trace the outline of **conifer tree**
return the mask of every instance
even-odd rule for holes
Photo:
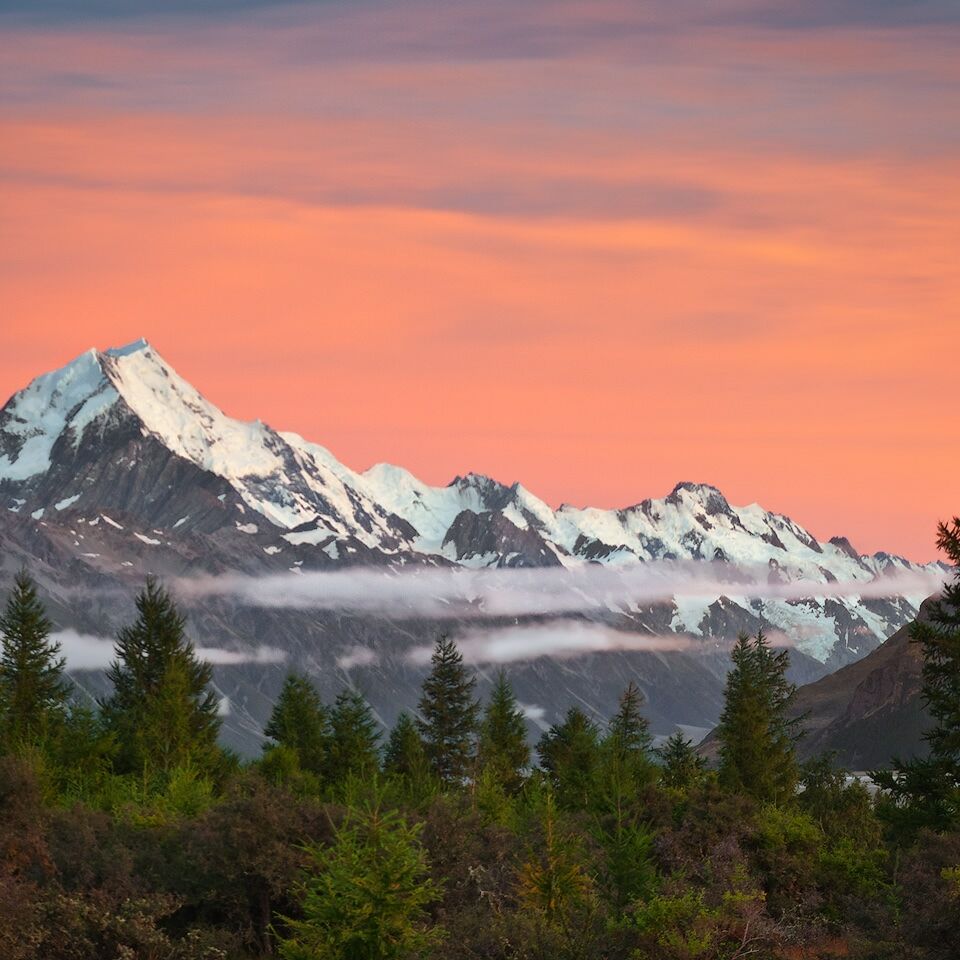
[[[597,725],[578,707],[573,707],[568,710],[562,723],[553,725],[541,738],[536,747],[541,766],[551,779],[557,791],[557,798],[564,807],[586,809],[597,789],[596,778],[600,760],[600,737]]]
[[[452,640],[443,634],[438,640],[431,658],[431,672],[423,683],[417,725],[423,740],[427,757],[436,775],[445,783],[457,783],[467,775],[473,757],[479,706],[474,696],[475,678],[467,671],[461,654]]]
[[[619,698],[618,709],[608,726],[608,731],[602,742],[602,758],[604,766],[604,786],[611,799],[617,795],[634,793],[639,785],[652,779],[653,771],[649,753],[652,743],[648,722],[641,710],[643,695],[635,682],[631,680]]]
[[[338,695],[330,715],[330,734],[326,773],[330,782],[341,783],[349,776],[367,776],[379,769],[379,747],[380,731],[367,701],[358,691],[344,688]]]
[[[444,935],[441,926],[427,924],[426,908],[440,896],[440,889],[429,877],[429,862],[419,838],[419,826],[409,826],[397,811],[384,811],[376,806],[362,813],[350,811],[345,822],[337,829],[332,846],[307,846],[314,867],[301,886],[303,920],[286,919],[292,935],[280,943],[280,955],[288,960],[310,960],[314,958],[342,958],[346,960],[404,960],[421,956]]]
[[[522,785],[524,772],[530,761],[530,750],[527,741],[525,720],[503,670],[500,670],[481,723],[478,749],[480,765],[498,780],[507,792],[514,792]]]
[[[740,635],[732,653],[733,667],[727,678],[724,694],[725,701],[717,731],[720,744],[720,781],[730,789],[745,792],[760,800],[778,802],[791,797],[795,791],[799,776],[795,750],[797,720],[787,717],[787,711],[795,696],[796,688],[784,677],[790,661],[786,651],[773,652],[761,628],[754,639]]]
[[[622,916],[628,905],[649,891],[652,880],[652,837],[644,822],[645,811],[637,801],[639,788],[653,779],[653,767],[649,754],[652,743],[647,720],[640,711],[644,697],[635,682],[631,681],[619,698],[617,712],[610,721],[599,751],[600,767],[595,778],[594,798],[597,817],[594,832],[606,853],[603,890],[617,916]]]
[[[939,523],[937,545],[954,564],[956,574],[953,581],[945,585],[940,599],[931,603],[928,620],[916,620],[910,627],[911,640],[919,645],[922,659],[922,699],[934,724],[923,734],[930,748],[928,757],[894,761],[895,773],[880,771],[873,774],[874,780],[886,790],[900,809],[901,817],[907,827],[926,826],[936,830],[946,830],[960,825],[960,518],[954,518],[950,524]]]
[[[32,579],[23,569],[17,574],[3,614],[0,618],[0,729],[0,736],[8,746],[26,743],[39,743],[52,734],[65,718],[70,688],[64,676],[65,660],[61,657],[59,644],[50,640],[52,623],[46,616]]]
[[[220,726],[217,698],[209,686],[212,676],[212,665],[198,659],[192,644],[185,634],[185,622],[168,593],[152,577],[136,600],[138,616],[134,623],[119,630],[115,650],[115,658],[107,672],[115,692],[101,704],[106,729],[115,737],[118,749],[116,765],[121,772],[168,771],[179,765],[191,764],[201,768],[212,766],[218,757],[216,741]]]
[[[692,741],[685,738],[681,731],[676,731],[655,751],[662,764],[660,773],[663,783],[669,787],[685,789],[692,785],[702,774],[706,765],[706,760],[696,752]]]
[[[413,720],[409,713],[402,711],[391,731],[384,750],[384,771],[400,776],[414,776],[423,772],[426,760],[422,742]]]
[[[542,839],[518,871],[518,897],[521,908],[519,917],[532,925],[538,948],[532,955],[538,957],[585,957],[594,933],[590,923],[596,907],[594,879],[586,868],[587,858],[580,836],[565,829],[552,791],[548,788],[544,797],[541,816]]]
[[[316,775],[322,775],[329,746],[330,735],[328,714],[314,686],[306,676],[292,673],[287,676],[264,731],[265,735],[278,744],[295,750],[299,759],[301,769]]]
[[[608,741],[615,752],[623,757],[634,756],[646,756],[652,744],[648,721],[641,711],[643,695],[636,683],[631,680],[619,699],[618,710],[609,725]]]

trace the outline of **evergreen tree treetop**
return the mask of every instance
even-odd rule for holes
[[[625,756],[633,754],[646,754],[652,744],[652,738],[649,732],[649,724],[641,709],[644,701],[643,693],[632,679],[619,698],[618,711],[610,721],[608,737],[611,743],[618,752]]]
[[[420,826],[410,826],[397,810],[384,810],[376,805],[365,811],[349,810],[345,822],[337,828],[332,844],[326,847],[311,845],[305,848],[312,865],[300,888],[303,919],[286,918],[291,936],[280,942],[280,955],[288,960],[314,960],[321,957],[342,960],[408,960],[423,956],[443,938],[443,928],[429,923],[428,906],[441,897],[441,886],[430,877],[430,864],[419,836]]]
[[[788,709],[796,694],[796,687],[785,678],[790,659],[787,651],[773,651],[761,628],[754,639],[741,634],[731,653],[733,667],[728,675],[724,692],[724,708],[716,731],[720,742],[720,779],[729,789],[745,792],[761,800],[777,802],[794,795],[799,776],[795,753],[796,731],[799,720],[788,718]]]
[[[276,743],[296,750],[302,769],[317,775],[322,773],[329,744],[330,734],[328,713],[311,681],[305,676],[292,673],[287,676],[264,731],[265,735]]]
[[[431,658],[431,672],[423,683],[417,725],[424,742],[426,754],[435,772],[446,783],[462,780],[468,772],[473,756],[479,709],[474,693],[476,680],[464,665],[463,657],[453,640],[442,634],[438,639]]]
[[[39,741],[47,736],[56,725],[64,719],[71,686],[64,676],[65,660],[60,654],[60,644],[50,640],[52,625],[37,594],[35,583],[24,569],[15,576],[14,586],[0,620],[0,734],[9,744]]]
[[[601,757],[599,728],[579,707],[571,707],[560,724],[554,724],[541,737],[536,748],[541,766],[556,787],[558,798],[565,807],[586,809],[598,788],[596,776]]]
[[[216,741],[220,725],[217,699],[211,688],[212,666],[198,658],[192,644],[185,634],[185,622],[167,591],[152,577],[135,601],[138,615],[135,621],[118,632],[114,659],[107,674],[114,687],[113,695],[101,703],[106,728],[115,735],[118,746],[118,764],[122,770],[137,771],[147,768],[167,771],[180,764],[191,762],[210,765],[217,754]]]
[[[379,767],[379,741],[382,733],[366,699],[356,690],[346,688],[339,693],[330,714],[330,733],[327,766],[327,777],[333,782],[341,782],[349,776],[365,776],[374,773]]]
[[[655,751],[662,764],[661,779],[668,787],[687,788],[700,777],[706,766],[706,760],[696,752],[692,741],[685,738],[682,732],[676,731]]]
[[[413,719],[409,713],[403,711],[398,717],[391,731],[384,750],[383,764],[385,772],[403,776],[416,776],[422,773],[426,760],[422,742]]]
[[[517,789],[522,782],[523,772],[530,764],[530,750],[527,740],[525,719],[506,677],[505,671],[500,670],[484,713],[479,735],[479,757],[481,766],[492,771],[493,775],[509,790]]]

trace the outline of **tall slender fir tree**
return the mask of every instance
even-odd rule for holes
[[[316,775],[322,775],[330,743],[329,716],[314,686],[306,676],[292,673],[287,676],[264,731],[265,735],[278,744],[295,750],[302,769]]]
[[[134,623],[119,631],[115,651],[116,656],[107,674],[114,687],[113,695],[101,703],[105,726],[114,736],[118,745],[117,768],[124,772],[168,771],[179,765],[191,764],[201,770],[211,767],[219,756],[216,741],[220,726],[217,698],[209,686],[212,676],[212,665],[198,659],[192,644],[185,634],[185,622],[168,593],[151,577],[136,601],[138,616]]]
[[[601,759],[600,732],[596,724],[578,707],[571,707],[560,724],[554,724],[543,734],[536,747],[541,766],[550,778],[556,789],[558,801],[567,809],[586,809],[597,792],[597,775]]]
[[[506,791],[514,792],[522,785],[524,773],[530,762],[530,750],[527,740],[525,720],[504,672],[500,670],[482,719],[480,730],[478,752],[481,767],[490,772]]]
[[[407,777],[419,777],[425,772],[426,758],[422,742],[411,715],[402,711],[391,731],[384,750],[383,766],[386,773]]]
[[[666,786],[683,789],[688,788],[701,777],[706,766],[706,760],[696,752],[692,741],[685,738],[681,731],[676,731],[655,752],[661,763],[661,779]]]
[[[607,740],[613,751],[623,757],[646,757],[652,745],[652,738],[649,731],[649,724],[641,709],[644,700],[643,695],[636,683],[632,679],[621,695],[618,704],[618,710],[610,722]]]
[[[381,733],[367,701],[358,691],[344,688],[338,695],[330,715],[330,735],[327,762],[327,778],[335,783],[343,782],[348,776],[368,776],[379,769],[379,742]]]
[[[436,775],[445,783],[454,783],[463,780],[469,771],[474,753],[479,707],[474,694],[476,680],[466,669],[461,654],[451,639],[443,634],[437,641],[431,660],[431,672],[423,683],[417,726],[423,740],[426,754]]]
[[[761,628],[754,639],[741,634],[731,654],[733,667],[728,675],[724,693],[725,701],[717,731],[720,742],[720,781],[730,789],[745,792],[761,800],[778,802],[793,796],[799,779],[795,750],[799,719],[788,717],[788,709],[796,694],[796,687],[785,679],[790,657],[786,651],[772,651]]]
[[[65,718],[70,686],[64,676],[65,660],[60,654],[60,644],[50,640],[52,626],[37,595],[35,583],[23,569],[17,574],[0,623],[0,737],[9,746],[26,743],[39,743],[52,734]]]

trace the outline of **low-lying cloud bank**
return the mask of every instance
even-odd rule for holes
[[[877,579],[827,582],[809,579],[786,579],[781,571],[762,566],[751,568],[721,563],[660,561],[620,567],[589,566],[573,570],[555,568],[479,570],[423,568],[394,570],[356,569],[275,574],[261,577],[232,574],[174,582],[176,594],[193,599],[222,595],[251,606],[286,609],[331,610],[404,618],[455,619],[558,615],[622,609],[684,597],[767,599],[925,597],[940,591],[947,576],[942,572],[893,571]]]
[[[534,659],[547,656],[557,659],[566,659],[593,653],[621,651],[674,651],[691,649],[693,642],[689,637],[680,634],[656,635],[618,630],[605,625],[578,621],[563,620],[551,622],[489,629],[480,628],[467,630],[456,635],[457,645],[466,662],[473,664],[501,664]],[[411,648],[406,658],[416,664],[428,663],[433,650],[432,644]]]
[[[72,629],[63,629],[53,633],[50,639],[60,644],[62,655],[66,658],[68,670],[103,670],[115,659],[115,640],[107,637],[81,633]],[[222,648],[197,646],[195,650],[199,658],[216,665],[236,665],[252,663],[267,664],[284,662],[287,656],[283,650],[263,645],[250,650],[231,650]]]

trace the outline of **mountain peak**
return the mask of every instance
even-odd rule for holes
[[[723,513],[729,513],[731,508],[726,498],[718,488],[710,484],[687,481],[680,481],[669,494],[664,501],[671,504],[679,504],[686,494],[700,502],[708,515]]]
[[[150,343],[142,337],[130,343],[120,347],[109,348],[103,351],[103,355],[115,358],[120,358],[129,356],[136,353],[145,352],[152,350]]]

